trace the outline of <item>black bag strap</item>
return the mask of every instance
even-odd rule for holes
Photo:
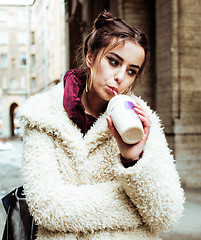
[[[15,189],[4,197],[2,199],[3,205],[7,214],[6,224],[4,229],[3,238],[2,240],[32,240],[36,239],[36,235],[37,227],[34,222],[33,217],[30,215],[26,201],[26,196],[25,198],[23,186],[22,186]]]
[[[8,194],[2,198],[2,202],[5,210],[8,215],[9,207],[11,207],[12,206],[16,199],[16,197],[19,198],[26,199],[25,194],[24,196],[24,191],[23,186],[19,186],[21,187],[16,188]]]
[[[8,215],[9,208],[13,203],[15,196],[14,197],[15,191],[14,189],[13,191],[8,194],[2,198],[2,202],[5,210]]]

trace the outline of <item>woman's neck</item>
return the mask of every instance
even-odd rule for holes
[[[96,94],[91,90],[90,92],[86,92],[86,90],[85,88],[81,97],[82,104],[84,105],[85,111],[86,113],[95,117],[96,118],[98,118],[100,114],[104,112],[106,110],[107,102],[103,100],[100,98],[98,98]]]

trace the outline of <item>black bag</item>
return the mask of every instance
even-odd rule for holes
[[[33,218],[30,214],[28,209],[28,205],[27,205],[25,196],[23,192],[23,188],[22,186],[18,188],[17,188],[3,198],[2,200],[5,210],[7,214],[7,217],[5,226],[2,240],[32,240],[36,239],[36,235],[37,227],[34,222]]]

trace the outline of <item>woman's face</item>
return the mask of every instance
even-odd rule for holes
[[[129,86],[132,85],[144,61],[145,55],[144,49],[139,45],[136,44],[132,41],[127,41],[111,49],[111,44],[105,49],[100,50],[94,62],[92,57],[88,52],[86,60],[87,66],[91,68],[92,87],[90,91],[97,97],[105,101],[108,101],[117,94],[123,94]]]

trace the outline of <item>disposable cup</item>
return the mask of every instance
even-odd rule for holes
[[[124,95],[115,95],[109,102],[107,108],[107,113],[112,119],[114,125],[121,137],[124,142],[128,144],[134,144],[138,142],[143,138],[144,132],[143,128],[142,123],[138,116],[135,112],[134,110],[134,106],[135,100],[132,98],[128,96]]]

